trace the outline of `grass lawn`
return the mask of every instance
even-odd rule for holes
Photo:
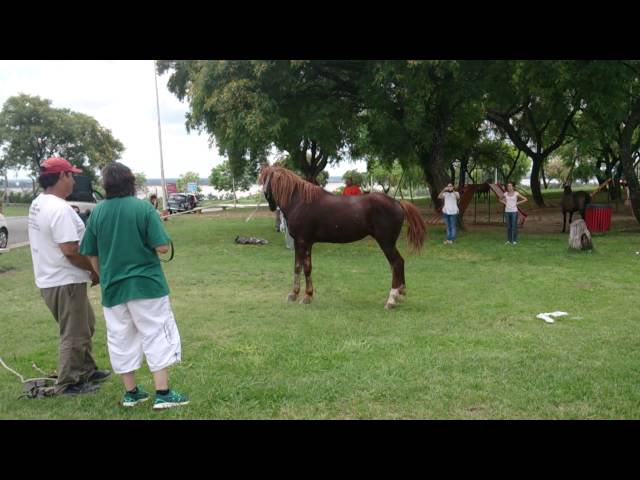
[[[273,227],[273,217],[261,212],[245,223],[246,213],[226,212],[220,214],[179,216],[165,224],[176,245],[176,258],[164,266],[171,289],[172,303],[182,337],[183,363],[171,369],[171,385],[192,397],[191,405],[158,413],[151,410],[151,402],[127,410],[117,406],[123,389],[118,378],[109,379],[97,394],[83,397],[16,400],[22,389],[16,377],[0,367],[0,419],[370,419],[640,419],[639,347],[640,238],[636,232],[612,232],[594,237],[596,252],[589,254],[568,251],[565,234],[535,234],[523,229],[518,246],[504,246],[505,228],[493,227],[460,233],[457,245],[444,246],[443,225],[428,226],[428,240],[422,255],[408,255],[404,235],[398,245],[405,259],[408,299],[392,312],[382,309],[390,287],[390,268],[372,238],[346,245],[316,244],[313,251],[314,302],[309,306],[284,303],[292,282],[293,254]],[[49,372],[57,367],[57,327],[34,285],[29,249],[21,248],[0,256],[0,358],[26,377],[39,376],[31,367],[32,361]],[[108,367],[105,329],[98,288],[89,291],[98,320],[93,349],[100,367]],[[268,239],[267,246],[237,245],[232,242],[239,233]],[[559,310],[570,313],[551,326],[535,318],[537,313]],[[151,390],[151,377],[145,366],[139,373],[139,382]]]
[[[7,217],[12,216],[27,216],[28,214],[29,204],[13,204],[11,205],[4,205],[2,214]]]

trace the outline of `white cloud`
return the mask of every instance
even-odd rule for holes
[[[92,116],[124,144],[125,148],[121,161],[137,172],[144,172],[148,178],[160,177],[160,152],[159,148],[153,61],[115,60],[30,61],[2,60],[0,64],[0,105],[9,97],[22,93],[39,96],[51,100],[54,108],[66,108]],[[219,155],[216,147],[209,148],[208,136],[193,131],[188,134],[184,125],[184,120],[188,107],[167,90],[166,85],[169,74],[158,77],[158,84],[165,177],[176,177],[187,171],[194,171],[207,178],[212,168],[225,160]],[[328,168],[330,175],[339,175],[351,168],[365,169],[364,161],[356,164],[344,164]]]

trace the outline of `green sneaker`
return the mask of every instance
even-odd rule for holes
[[[150,397],[149,393],[145,391],[138,384],[136,393],[125,392],[121,404],[124,407],[132,407],[140,403],[147,401]]]
[[[166,395],[156,394],[155,403],[154,401],[153,409],[157,410],[170,408],[178,406],[185,405],[189,403],[188,397],[173,390],[169,390],[169,391]]]

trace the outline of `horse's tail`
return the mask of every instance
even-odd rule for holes
[[[401,200],[400,205],[403,210],[405,218],[408,223],[408,233],[407,238],[411,250],[419,252],[422,249],[426,232],[426,225],[415,205],[407,201]]]

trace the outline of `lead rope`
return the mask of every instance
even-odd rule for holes
[[[26,379],[20,374],[11,368],[0,358],[0,364],[6,369],[18,377],[24,386],[25,384],[30,383],[34,384],[31,388],[27,389],[25,388],[26,393],[19,396],[18,399],[23,397],[34,398],[38,396],[38,389],[44,389],[42,392],[44,396],[53,395],[53,386],[48,387],[45,385],[49,382],[55,382],[55,379],[50,377],[42,377]],[[46,373],[39,368],[34,362],[31,367],[46,375]]]
[[[172,260],[174,257],[175,250],[174,249],[174,245],[172,241],[170,241],[171,247],[171,254],[169,259],[165,260],[164,260],[161,258],[160,257],[160,261],[166,263]]]

